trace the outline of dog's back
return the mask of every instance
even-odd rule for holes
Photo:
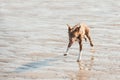
[[[89,33],[89,28],[85,23],[81,23],[80,25],[80,29],[79,34],[83,37]]]

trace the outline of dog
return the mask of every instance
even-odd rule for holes
[[[89,43],[90,41],[90,46],[93,47],[94,46],[90,36],[90,29],[86,24],[82,23],[83,24],[76,24],[75,26],[71,27],[71,26],[67,24],[68,28],[68,29],[69,43],[67,47],[66,53],[63,55],[66,56],[70,53],[68,53],[69,49],[75,41],[78,41],[80,50],[79,49],[79,54],[77,60],[78,63],[81,59],[82,53],[82,45],[83,47],[82,42],[84,38],[86,42],[88,37]]]

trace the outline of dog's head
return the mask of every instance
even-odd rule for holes
[[[80,34],[79,33],[80,29],[80,25],[78,24],[72,27],[67,24],[68,28],[69,40],[72,44],[73,42],[77,41],[78,38]]]

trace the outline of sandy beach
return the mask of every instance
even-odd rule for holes
[[[119,80],[120,78],[120,4],[120,0],[86,0],[0,0],[0,80]],[[71,47],[69,56],[63,56],[66,50],[68,43],[68,33],[66,24],[73,26],[78,23],[86,23],[90,27],[91,31],[91,36],[94,43],[94,47],[95,51],[91,51],[91,48],[88,41],[87,42],[83,41],[83,54],[81,62],[76,62],[79,50],[79,46],[77,42]]]

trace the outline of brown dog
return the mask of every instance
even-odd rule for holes
[[[80,59],[81,61],[82,51],[81,53],[82,49],[82,40],[84,37],[85,41],[87,40],[86,37],[88,38],[90,43],[91,47],[93,47],[93,45],[90,35],[90,30],[87,25],[82,23],[83,24],[78,24],[73,27],[72,27],[67,24],[68,28],[69,39],[69,43],[65,54],[64,55],[65,57],[68,53],[68,51],[72,44],[76,41],[78,41],[79,42],[80,50],[77,61],[78,63]]]

